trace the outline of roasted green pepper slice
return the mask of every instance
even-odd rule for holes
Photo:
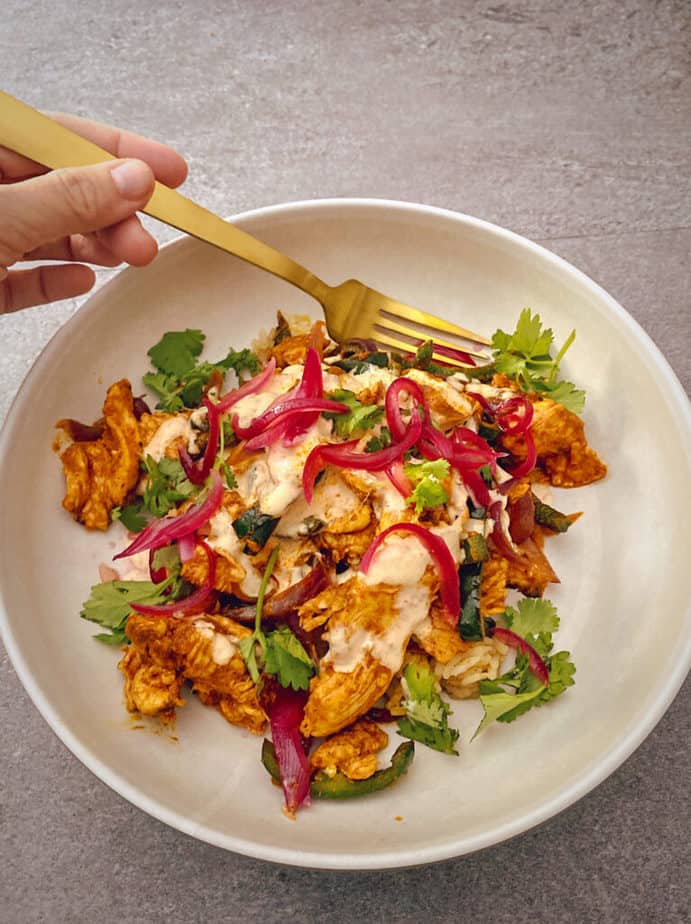
[[[533,495],[534,507],[534,514],[535,522],[548,528],[556,532],[563,533],[567,531],[572,524],[572,520],[566,515],[539,500]]]
[[[477,564],[488,560],[490,556],[486,540],[481,534],[474,532],[470,532],[464,541],[463,546],[465,554],[465,564]]]
[[[260,512],[258,505],[250,508],[234,521],[232,525],[239,539],[245,539],[244,553],[251,555],[257,554],[265,545],[278,523],[279,519]]]
[[[459,634],[464,641],[479,641],[483,639],[487,630],[494,627],[495,621],[489,617],[482,617],[480,613],[480,592],[483,561],[475,563],[463,564],[459,570],[459,576],[462,605],[461,613],[458,625]]]
[[[317,799],[342,799],[359,797],[385,789],[406,773],[414,757],[414,744],[411,740],[401,743],[392,756],[391,763],[388,767],[378,771],[366,780],[351,780],[338,771],[332,778],[319,771],[310,784],[310,797]],[[273,745],[268,739],[264,739],[261,758],[264,766],[276,782],[280,782],[280,775]]]

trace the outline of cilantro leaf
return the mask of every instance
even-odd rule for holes
[[[576,414],[580,414],[583,410],[585,402],[585,391],[576,387],[573,383],[563,380],[548,387],[538,381],[534,381],[535,390],[546,392],[551,399],[561,404]]]
[[[181,379],[195,364],[196,358],[202,351],[205,336],[201,330],[195,329],[187,329],[183,331],[172,331],[164,333],[160,341],[148,351],[148,355],[156,369],[163,373],[174,375]]]
[[[448,754],[459,754],[455,747],[459,734],[457,730],[449,727],[447,718],[451,710],[439,695],[436,678],[427,664],[413,662],[406,667],[403,676],[403,688],[406,695],[404,701],[406,716],[398,721],[398,734],[418,741],[432,748]]]
[[[167,602],[171,597],[166,597],[165,592],[175,583],[176,577],[172,575],[158,585],[148,581],[130,581],[112,580],[92,586],[90,596],[84,604],[80,614],[82,618],[94,622],[112,631],[108,633],[102,633],[96,636],[99,640],[116,645],[128,641],[125,634],[125,625],[131,611],[130,607],[131,603],[155,604]]]
[[[114,629],[109,633],[98,633],[93,636],[94,639],[108,645],[115,647],[121,647],[129,644],[130,641],[125,632],[124,629]]]
[[[532,645],[544,661],[548,671],[548,686],[544,687],[530,669],[528,656],[521,653],[517,654],[514,667],[495,681],[480,681],[480,700],[484,710],[484,716],[473,737],[495,720],[506,723],[511,722],[535,706],[540,707],[563,693],[574,681],[575,665],[570,661],[570,652],[560,651],[552,654],[552,634],[560,626],[556,608],[550,601],[541,599],[522,599],[516,609],[507,608],[505,618],[512,630]],[[515,692],[507,691],[507,687]]]
[[[575,665],[569,659],[571,654],[565,650],[544,659],[549,671],[549,684],[547,688],[542,687],[530,672],[526,675],[530,678],[530,686],[536,689],[520,692],[519,696],[530,692],[538,694],[531,700],[515,704],[514,708],[498,717],[498,721],[508,723],[513,721],[534,706],[539,707],[550,701],[563,693],[567,688],[575,683],[573,676],[575,672]]]
[[[214,373],[220,374],[222,380],[229,370],[234,370],[239,380],[245,372],[250,375],[256,374],[261,368],[259,360],[251,350],[245,349],[238,351],[231,349],[225,357],[217,362],[196,362],[203,348],[205,336],[201,330],[187,329],[183,331],[169,331],[147,352],[156,370],[143,375],[144,384],[158,396],[157,408],[173,414],[185,408],[198,406],[205,388]]]
[[[543,633],[551,633],[557,630],[560,622],[555,605],[547,599],[533,598],[524,598],[519,601],[516,610],[510,607],[506,609],[505,617],[509,627],[518,635],[530,642],[530,637]]]
[[[142,513],[142,503],[136,503],[120,507],[115,507],[111,512],[111,517],[112,521],[119,520],[127,530],[133,533],[139,532],[144,529],[148,522],[147,518]]]
[[[480,681],[480,700],[484,710],[484,717],[473,735],[473,739],[485,728],[494,721],[498,720],[520,707],[528,704],[533,705],[539,694],[539,690],[516,694],[505,692],[494,681]]]
[[[298,639],[287,626],[283,626],[266,636],[266,648],[264,654],[264,669],[266,673],[277,676],[280,684],[284,687],[291,687],[295,690],[308,690],[310,677],[315,673],[314,663]]]
[[[167,413],[176,413],[184,409],[184,403],[178,392],[178,380],[176,376],[159,373],[147,372],[143,377],[143,383],[155,393],[159,399],[156,408]]]
[[[566,651],[559,651],[549,657],[548,661],[549,675],[549,684],[540,697],[538,705],[549,701],[562,693],[569,687],[575,684],[573,676],[576,671],[575,665],[570,659],[570,652]]]
[[[556,607],[549,600],[526,598],[518,602],[517,609],[507,607],[504,616],[509,627],[528,642],[544,660],[552,649],[552,633],[557,630],[559,623]]]
[[[338,389],[326,396],[331,400],[346,404],[350,410],[346,413],[339,414],[327,412],[322,415],[326,418],[333,420],[335,433],[343,437],[348,437],[357,432],[363,432],[375,426],[383,417],[384,409],[375,404],[364,405],[360,403],[353,392],[345,389]]]
[[[261,369],[261,363],[255,353],[249,349],[246,348],[239,351],[231,349],[225,357],[213,366],[221,367],[227,371],[232,369],[236,374],[239,379],[243,378],[243,373],[253,376],[259,373]]]
[[[148,477],[143,496],[143,507],[156,517],[163,517],[180,502],[195,495],[200,490],[199,486],[193,485],[187,478],[179,460],[162,457],[158,463],[151,456],[147,455],[143,464]]]
[[[498,372],[503,373],[515,380],[525,393],[537,392],[548,396],[576,413],[582,412],[586,394],[569,382],[557,380],[559,365],[565,353],[575,338],[575,331],[571,332],[555,359],[550,352],[554,339],[553,330],[543,329],[539,314],[533,315],[530,309],[526,308],[521,313],[514,332],[510,334],[500,329],[494,332],[492,346],[494,353],[493,367]]]
[[[427,461],[420,463],[408,463],[404,465],[404,472],[415,488],[407,501],[415,503],[416,512],[419,516],[423,509],[439,506],[448,502],[448,494],[442,482],[448,478],[450,469],[448,461],[441,459],[431,461]]]
[[[391,434],[389,428],[385,425],[380,427],[379,433],[370,438],[364,448],[367,453],[378,451],[391,445]]]

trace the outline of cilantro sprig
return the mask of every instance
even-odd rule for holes
[[[326,412],[323,416],[334,421],[334,432],[341,437],[349,437],[357,433],[362,433],[370,429],[380,422],[384,413],[384,409],[375,404],[362,404],[351,390],[338,389],[327,395],[328,399],[348,405],[349,412],[340,414]]]
[[[585,400],[585,392],[570,382],[558,379],[559,365],[575,338],[575,330],[572,331],[554,359],[551,355],[554,335],[550,328],[543,329],[540,317],[527,308],[521,312],[515,330],[509,334],[499,328],[492,337],[492,347],[494,351],[493,369],[514,379],[525,393],[535,392],[546,395],[576,413],[582,412]]]
[[[143,496],[143,508],[156,517],[163,517],[182,501],[195,496],[202,486],[193,485],[187,478],[179,460],[163,457],[157,462],[148,454],[142,463],[148,477]]]
[[[162,457],[158,462],[148,454],[141,464],[143,472],[146,476],[143,494],[130,504],[123,507],[114,508],[111,514],[112,520],[119,520],[130,532],[138,533],[150,522],[150,516],[161,518],[183,501],[195,497],[203,487],[191,483],[187,478],[179,460]]]
[[[258,684],[262,672],[275,676],[283,687],[292,687],[295,691],[308,689],[310,677],[315,673],[314,663],[298,639],[286,625],[266,634],[261,630],[264,599],[270,578],[280,550],[276,547],[269,558],[259,589],[256,606],[255,627],[252,635],[240,640],[239,648],[253,682]]]
[[[403,471],[413,486],[413,491],[407,499],[407,503],[414,503],[418,516],[425,509],[439,506],[447,503],[449,499],[447,491],[443,483],[449,476],[450,468],[449,461],[442,459],[418,463],[406,463]]]
[[[451,711],[439,694],[437,681],[429,666],[424,663],[411,662],[406,668],[403,675],[405,696],[404,703],[406,714],[398,723],[398,730],[401,735],[421,742],[429,747],[444,753],[458,755],[455,745],[460,733],[448,725],[448,716]]]
[[[508,607],[504,615],[508,626],[536,650],[547,666],[549,679],[547,687],[543,686],[529,668],[529,656],[519,653],[513,668],[495,680],[480,682],[480,700],[484,710],[484,716],[473,737],[477,735],[493,721],[509,723],[534,707],[542,706],[561,694],[574,683],[575,667],[567,651],[552,652],[553,644],[553,634],[559,626],[559,619],[556,608],[548,599],[522,599],[516,609]]]
[[[130,643],[125,631],[125,626],[131,611],[131,604],[136,603],[149,605],[169,602],[177,598],[182,588],[178,569],[171,569],[167,577],[162,582],[155,584],[150,581],[133,581],[113,580],[100,583],[92,586],[90,596],[83,605],[80,615],[85,619],[98,624],[109,631],[93,636],[98,640],[110,645],[119,646]]]
[[[223,378],[230,369],[234,370],[239,378],[244,374],[255,375],[260,369],[260,362],[254,353],[246,349],[239,351],[231,349],[224,358],[216,362],[198,361],[205,339],[204,333],[197,329],[187,329],[183,331],[169,331],[147,352],[156,371],[145,373],[142,381],[158,396],[157,408],[170,413],[176,413],[187,407],[197,407],[201,400],[203,391],[214,372],[219,372]]]

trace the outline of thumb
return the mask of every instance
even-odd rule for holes
[[[0,265],[7,266],[41,245],[71,234],[92,232],[115,224],[132,215],[146,204],[154,189],[154,174],[144,161],[130,159],[111,161],[85,167],[60,169],[32,179],[0,187]]]

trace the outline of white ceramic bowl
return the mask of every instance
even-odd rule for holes
[[[454,717],[463,734],[460,759],[419,748],[412,770],[395,788],[357,802],[315,804],[291,823],[281,812],[281,798],[259,763],[260,740],[226,724],[218,714],[191,701],[178,715],[177,740],[133,729],[124,709],[117,653],[91,640],[94,627],[77,616],[102,561],[113,553],[114,535],[93,535],[76,525],[61,508],[62,474],[50,447],[55,420],[67,416],[88,421],[98,417],[106,385],[125,375],[137,384],[148,365],[146,351],[166,330],[200,326],[206,333],[209,356],[220,357],[229,345],[242,346],[273,323],[276,308],[318,314],[310,299],[280,281],[189,238],[172,243],[147,270],[126,270],[91,298],[51,341],[21,386],[0,442],[0,500],[7,543],[0,564],[3,638],[17,672],[41,713],[72,752],[107,784],[146,812],[197,838],[251,856],[300,866],[353,869],[407,866],[456,856],[508,839],[564,809],[604,779],[640,744],[663,714],[687,673],[689,662],[688,550],[691,546],[691,517],[679,514],[691,481],[691,426],[687,397],[650,339],[611,297],[571,265],[521,237],[473,218],[428,207],[377,200],[325,200],[267,208],[238,216],[235,223],[287,252],[332,283],[354,276],[393,296],[490,334],[498,325],[510,330],[524,305],[538,311],[561,343],[574,325],[579,335],[564,364],[564,373],[587,388],[586,424],[590,442],[611,467],[605,482],[557,496],[557,506],[586,513],[575,529],[551,543],[550,557],[563,582],[550,594],[563,618],[557,645],[571,650],[577,666],[577,685],[559,700],[509,726],[492,727],[468,745],[480,709],[476,703],[457,704]]]

